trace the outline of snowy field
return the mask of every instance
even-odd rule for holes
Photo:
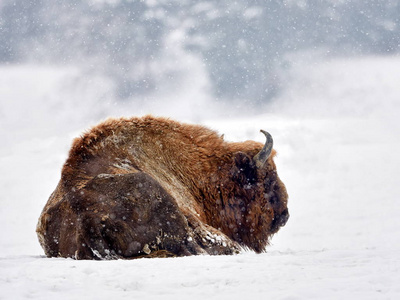
[[[368,57],[293,64],[282,94],[268,108],[253,116],[219,113],[209,97],[198,99],[195,111],[181,98],[171,100],[171,106],[116,107],[110,102],[98,107],[93,100],[108,97],[108,82],[100,77],[81,83],[78,69],[62,69],[31,65],[0,67],[0,177],[0,229],[0,299],[123,299],[360,299],[400,299],[400,155],[400,57]],[[239,141],[250,139],[264,141],[258,129],[263,128],[273,135],[279,156],[276,161],[279,175],[288,188],[290,220],[273,239],[267,253],[257,255],[249,252],[234,256],[203,256],[161,259],[143,259],[128,261],[77,261],[70,259],[49,259],[44,256],[36,237],[35,228],[39,214],[58,181],[72,138],[107,115],[140,115],[148,112],[206,125],[225,134],[226,140]]]

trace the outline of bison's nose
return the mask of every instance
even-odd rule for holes
[[[283,211],[278,218],[277,222],[279,226],[284,226],[287,222],[289,218],[289,214],[287,209]]]

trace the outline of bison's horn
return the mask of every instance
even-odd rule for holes
[[[254,156],[253,160],[256,165],[257,168],[262,168],[269,157],[272,151],[273,145],[273,140],[271,135],[267,132],[263,130],[259,130],[266,136],[266,142],[264,146],[260,152]]]

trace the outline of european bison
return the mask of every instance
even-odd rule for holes
[[[199,254],[236,254],[242,249],[251,249],[258,253],[263,252],[270,238],[288,220],[287,193],[284,185],[279,179],[273,159],[275,152],[272,148],[272,137],[263,130],[267,140],[264,146],[256,142],[229,143],[216,133],[202,126],[183,124],[167,119],[148,116],[141,118],[109,119],[75,139],[63,168],[60,181],[45,206],[38,222],[37,231],[40,243],[48,257],[69,257],[77,259],[101,259],[180,256]]]

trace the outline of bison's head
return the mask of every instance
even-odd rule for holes
[[[267,140],[263,148],[258,153],[254,155],[255,151],[245,152],[238,152],[234,154],[232,165],[228,166],[230,176],[228,180],[231,184],[227,183],[224,189],[225,192],[221,198],[223,208],[222,210],[224,215],[221,219],[222,227],[231,237],[243,245],[252,249],[258,252],[264,251],[265,247],[268,243],[270,237],[279,230],[279,228],[285,225],[289,217],[287,205],[288,196],[285,186],[279,178],[277,174],[276,166],[273,160],[274,153],[273,146],[273,140],[270,134],[262,130],[260,131],[265,134]]]

